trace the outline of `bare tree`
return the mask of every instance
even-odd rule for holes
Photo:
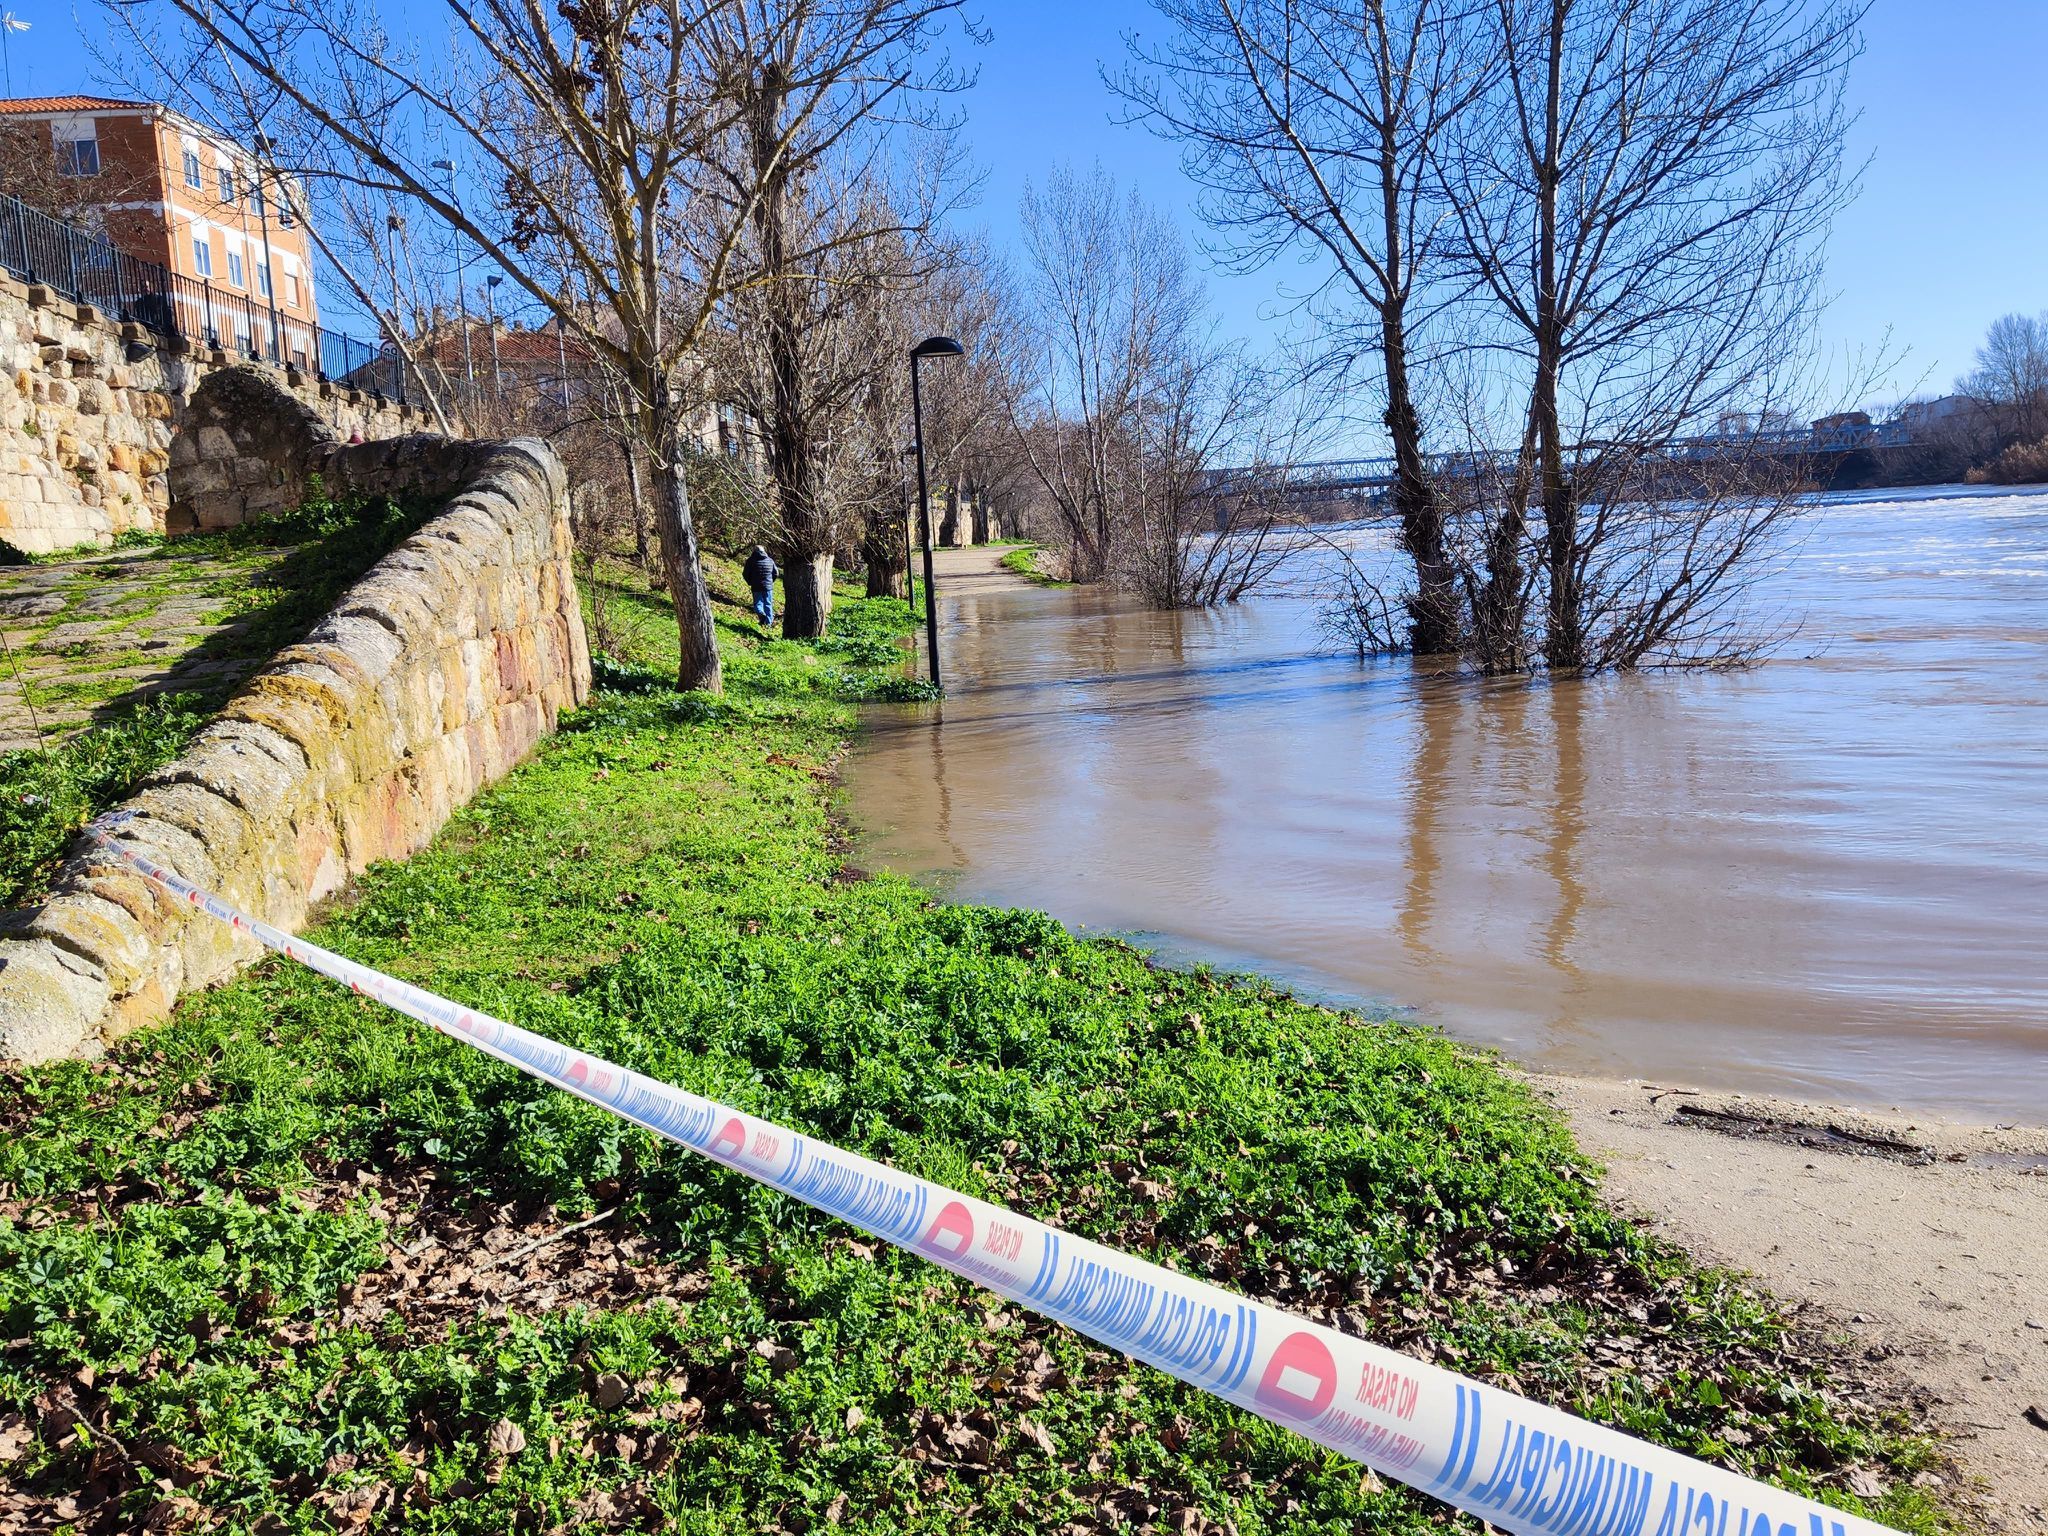
[[[1644,536],[1662,522],[1651,503],[1674,484],[1659,462],[1670,444],[1733,408],[1762,412],[1794,403],[1795,367],[1808,354],[1819,297],[1821,239],[1852,185],[1843,168],[1842,80],[1859,46],[1860,5],[1789,0],[1486,0],[1482,46],[1499,61],[1485,92],[1441,140],[1439,178],[1478,297],[1459,316],[1494,364],[1471,429],[1476,448],[1505,436],[1516,445],[1473,476],[1487,519],[1468,586],[1476,658],[1489,671],[1521,670],[1536,654],[1526,615],[1532,593],[1543,601],[1540,657],[1554,671],[1637,664],[1662,655],[1698,658],[1693,635],[1717,627],[1715,593],[1742,579],[1747,559],[1796,505],[1773,484],[1730,480],[1712,499],[1733,530],[1726,538]]]
[[[1058,519],[1057,540],[1068,575],[1081,580],[1110,579],[1164,608],[1235,601],[1272,574],[1284,551],[1280,530],[1294,523],[1281,475],[1297,420],[1269,373],[1214,337],[1204,315],[1205,298],[1176,230],[1136,195],[1124,196],[1099,166],[1087,177],[1056,169],[1042,194],[1027,191],[1022,215],[1030,263],[1021,315],[1019,392],[1011,407],[1014,438]]]
[[[1020,465],[1006,406],[1016,394],[1020,317],[1008,275],[984,238],[947,238],[930,281],[922,285],[909,323],[917,335],[946,334],[961,342],[965,355],[927,374],[924,420],[925,447],[955,520],[972,519],[979,527],[955,531],[969,543],[987,536],[992,503],[1013,484]]]
[[[1306,299],[1321,337],[1322,365],[1350,377],[1363,365],[1380,399],[1395,466],[1393,498],[1415,583],[1405,600],[1408,644],[1423,654],[1456,650],[1461,624],[1454,577],[1444,544],[1444,508],[1431,483],[1415,380],[1415,344],[1441,272],[1443,220],[1432,156],[1441,134],[1486,81],[1483,63],[1471,50],[1464,0],[1154,0],[1175,31],[1159,48],[1131,46],[1139,64],[1115,83],[1140,116],[1183,145],[1186,171],[1208,191],[1205,213],[1229,244],[1229,263],[1239,271],[1265,267],[1287,254],[1308,256],[1319,276]]]
[[[1303,543],[1302,525],[1287,473],[1292,425],[1269,371],[1256,367],[1234,348],[1198,347],[1160,370],[1146,410],[1130,424],[1138,439],[1131,447],[1140,472],[1120,503],[1113,572],[1117,583],[1160,608],[1201,607],[1236,601],[1264,585]]]
[[[1163,365],[1185,353],[1199,320],[1202,297],[1176,230],[1134,192],[1123,195],[1099,164],[1087,175],[1056,167],[1042,191],[1027,187],[1021,209],[1026,258],[1019,381],[1011,415],[1020,445],[1056,514],[1066,571],[1071,580],[1098,581],[1110,571],[1115,513],[1136,487],[1135,426]]]
[[[872,135],[845,136],[829,147],[802,141],[762,178],[752,229],[735,265],[745,279],[734,296],[722,348],[722,387],[743,404],[760,428],[778,516],[773,538],[786,579],[785,636],[823,635],[830,615],[833,558],[858,542],[875,484],[877,414],[870,399],[896,394],[887,374],[902,369],[906,338],[900,311],[944,263],[944,252],[926,237],[942,211],[950,179],[950,134],[930,132],[919,135],[921,178],[893,174]],[[735,195],[774,142],[788,103],[778,66],[756,71],[753,105],[735,147]]]
[[[959,0],[857,0],[827,8],[769,0],[570,0],[554,10],[510,0],[447,0],[440,36],[422,17],[409,18],[428,45],[396,45],[365,0],[155,0],[145,8],[110,2],[110,13],[144,37],[149,15],[168,15],[187,45],[172,74],[177,91],[207,99],[246,136],[266,132],[285,170],[320,183],[356,184],[448,226],[628,385],[632,418],[648,463],[664,570],[680,624],[679,684],[716,690],[723,682],[686,484],[690,418],[704,395],[702,346],[735,288],[734,260],[767,187],[794,148],[876,116],[948,72],[935,37],[956,14]],[[785,111],[738,195],[722,175],[721,149],[756,105],[735,49],[779,70]],[[458,195],[457,173],[482,192]]]
[[[1990,325],[1984,342],[1977,350],[1974,369],[1958,382],[1958,389],[1988,406],[2005,443],[2032,444],[2048,436],[2048,312],[2035,317],[2015,313],[2001,316]]]
[[[0,189],[33,209],[93,234],[103,234],[107,207],[136,198],[142,190],[139,177],[107,165],[84,175],[78,163],[60,148],[47,123],[32,122],[0,122]]]

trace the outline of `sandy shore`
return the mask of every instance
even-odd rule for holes
[[[2048,1418],[2048,1131],[1901,1118],[1766,1098],[1653,1085],[1530,1075],[1534,1086],[1568,1115],[1582,1147],[1608,1165],[1611,1197],[1702,1259],[1750,1271],[1787,1302],[1818,1306],[1872,1361],[1924,1393],[1985,1506],[1985,1529],[1998,1532],[2048,1532],[2048,1426],[2030,1421],[2030,1408]]]

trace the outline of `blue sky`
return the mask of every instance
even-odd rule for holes
[[[1831,248],[1830,285],[1837,295],[1824,327],[1831,347],[1873,346],[1887,334],[1907,355],[1894,374],[1895,389],[1945,390],[1964,368],[1987,323],[2001,312],[2048,310],[2048,93],[2039,76],[2048,51],[2048,4],[2038,0],[1876,0],[1866,25],[1868,48],[1852,76],[1855,157],[1871,159],[1859,202],[1839,221]],[[979,53],[980,81],[965,103],[973,152],[988,174],[981,204],[968,215],[1005,239],[1014,231],[1018,193],[1058,160],[1102,163],[1182,218],[1192,240],[1201,234],[1173,147],[1115,121],[1117,106],[1100,82],[1100,70],[1122,61],[1125,32],[1158,29],[1147,0],[969,0],[994,37]],[[10,38],[13,85],[17,94],[48,94],[95,86],[82,31],[105,25],[92,7],[3,0],[33,30]],[[1213,277],[1213,294],[1227,330],[1255,339],[1266,333],[1284,275],[1269,271],[1250,278]],[[386,15],[402,15],[403,0],[390,0]]]

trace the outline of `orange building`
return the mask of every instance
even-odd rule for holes
[[[59,174],[101,178],[108,193],[103,212],[107,237],[125,256],[166,268],[177,279],[165,301],[176,304],[178,327],[185,335],[207,337],[219,348],[307,369],[320,367],[312,255],[302,190],[251,152],[161,104],[76,96],[0,100],[0,122],[46,124]]]

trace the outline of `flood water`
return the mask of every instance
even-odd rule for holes
[[[943,881],[958,898],[1043,908],[1074,926],[1133,934],[1167,956],[1259,970],[1326,995],[1401,1006],[1542,1069],[1687,1082],[2032,1123],[2048,1118],[2048,495],[1956,487],[1826,499],[1767,591],[1801,631],[1765,665],[1733,675],[1645,675],[1551,685],[1423,676],[1406,662],[1364,662],[1318,650],[1312,597],[1282,595],[1208,613],[1160,614],[1093,590],[1009,589],[941,596],[944,705],[875,710],[851,777],[868,862]]]

